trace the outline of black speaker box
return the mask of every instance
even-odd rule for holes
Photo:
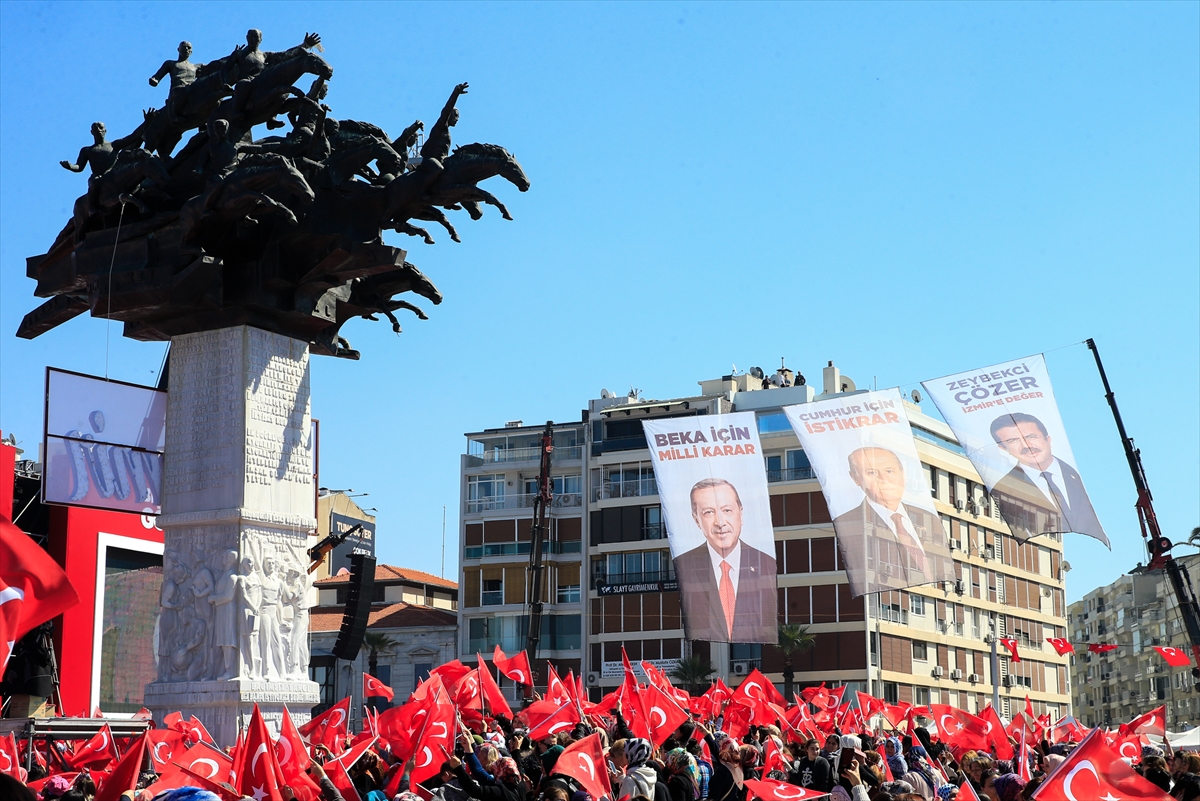
[[[351,555],[350,578],[345,609],[337,640],[332,651],[339,660],[354,660],[359,653],[366,630],[374,592],[374,578],[376,562],[374,557],[359,554]]]

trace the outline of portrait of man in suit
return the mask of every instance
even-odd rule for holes
[[[1026,539],[1042,533],[1071,531],[1086,534],[1107,543],[1107,538],[1091,504],[1081,479],[1074,467],[1054,456],[1052,439],[1043,423],[1031,414],[1016,412],[998,417],[991,424],[990,433],[1000,449],[1017,460],[1017,464],[995,484],[991,491],[992,498],[999,503],[1001,513],[1019,538]]]
[[[850,478],[865,495],[862,503],[835,518],[834,523],[843,562],[855,595],[889,590],[935,582],[954,580],[955,575],[946,537],[939,518],[928,511],[904,502],[906,484],[904,467],[899,455],[883,447],[862,447],[851,452],[847,458]]]
[[[743,508],[737,489],[724,478],[708,478],[695,483],[690,492],[691,516],[706,540],[703,544],[682,554],[674,560],[682,601],[688,638],[718,642],[777,643],[777,618],[776,563],[773,557],[754,548],[742,540]]]

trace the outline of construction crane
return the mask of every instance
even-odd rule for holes
[[[1175,560],[1170,552],[1173,546],[1171,540],[1163,535],[1157,520],[1139,451],[1127,433],[1094,340],[1088,338],[1085,343],[1093,353],[1106,393],[1106,399],[1112,410],[1138,494],[1136,505],[1142,533],[1150,555],[1147,571],[1164,570],[1170,580],[1190,643],[1194,665],[1191,672],[1198,690],[1200,690],[1200,607],[1186,567]]]
[[[540,465],[538,477],[537,492],[534,498],[530,542],[529,587],[529,621],[527,634],[526,649],[531,669],[536,673],[537,652],[540,641],[544,590],[543,542],[547,535],[548,512],[552,502],[552,485],[550,473],[553,449],[553,422],[548,420],[541,437],[540,452]]]

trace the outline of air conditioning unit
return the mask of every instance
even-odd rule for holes
[[[950,674],[950,678],[955,681],[961,680],[963,675],[961,669],[953,669]]]
[[[949,623],[945,621],[938,621],[938,627],[939,631],[944,634],[949,632]]]
[[[1147,698],[1151,701],[1155,701],[1159,700],[1159,694],[1156,692],[1150,692]]]
[[[984,642],[989,645],[995,642],[996,638],[994,634],[990,633],[984,636]]]
[[[981,683],[982,678],[980,674],[972,673],[968,677],[968,681],[973,684]]]
[[[746,661],[734,661],[731,666],[732,674],[736,676],[746,676],[750,671],[750,663]]]
[[[1106,672],[1102,674],[1102,679],[1107,680],[1108,680],[1114,675],[1110,672]]]
[[[956,500],[954,504],[956,509],[960,512],[964,510],[964,502],[961,500]]]
[[[954,590],[956,594],[961,595],[965,594],[965,582],[961,579],[957,579],[954,584]]]
[[[949,541],[950,549],[953,550],[961,550],[961,542],[957,540],[952,539]]]
[[[600,674],[593,672],[589,672],[586,674],[585,683],[589,686],[598,686],[600,682]]]
[[[944,674],[944,670],[942,666],[939,665],[934,667],[932,671],[932,675],[936,678],[942,678]]]
[[[977,504],[971,501],[968,505],[969,511],[974,515],[978,515],[980,510]]]
[[[1003,677],[1002,684],[1005,688],[1010,688],[1016,685],[1016,677],[1011,675],[1007,675]]]

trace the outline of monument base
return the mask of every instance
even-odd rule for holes
[[[306,343],[250,327],[236,327],[176,337],[172,340],[163,479],[163,507],[157,523],[164,530],[164,572],[159,615],[158,679],[147,685],[144,700],[158,722],[174,711],[198,717],[221,747],[232,745],[256,703],[269,721],[278,722],[285,704],[296,721],[307,720],[319,699],[318,685],[309,680],[308,610],[313,592],[309,578],[307,548],[316,524],[309,383],[309,353]]]

